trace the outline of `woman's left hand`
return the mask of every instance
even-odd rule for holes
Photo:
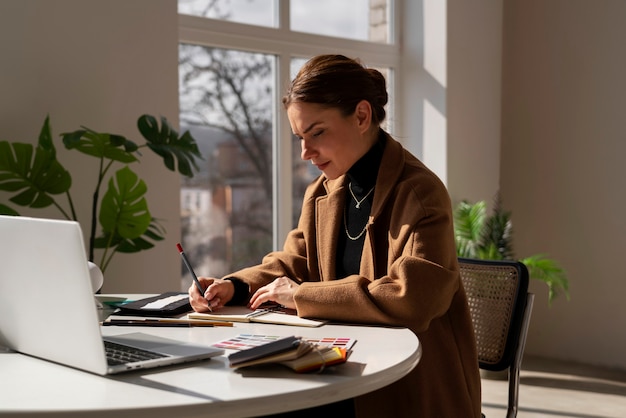
[[[294,298],[294,294],[300,285],[286,276],[282,276],[277,278],[269,284],[258,289],[253,295],[250,300],[250,309],[257,309],[262,304],[269,301],[275,302],[287,308],[296,309]]]

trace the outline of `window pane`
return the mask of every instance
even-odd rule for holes
[[[178,0],[178,13],[242,23],[260,26],[273,27],[277,26],[274,16],[276,16],[275,9],[276,0]]]
[[[318,0],[314,1],[308,0],[290,0],[290,29],[295,31],[365,41],[371,41],[384,43],[388,42],[387,7],[385,0],[370,3],[370,0]]]
[[[305,190],[308,185],[321,174],[321,171],[309,161],[305,161],[300,158],[301,148],[299,139],[294,135],[292,135],[293,142],[292,147],[293,152],[292,156],[293,166],[292,201],[292,212],[293,216],[292,225],[295,229],[302,209],[302,202]],[[293,80],[302,66],[308,59],[302,58],[292,58],[290,65],[290,79]]]
[[[182,177],[181,196],[182,244],[198,275],[219,277],[246,266],[259,263],[262,257],[272,249],[272,186],[273,85],[275,56],[191,45],[181,44],[179,48],[180,131],[189,130],[197,141],[205,160],[199,173],[191,179]],[[190,279],[187,275],[183,281],[189,286]],[[181,267],[184,277],[188,273]]]

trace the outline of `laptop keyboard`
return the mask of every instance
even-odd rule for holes
[[[126,364],[130,362],[135,362],[167,357],[167,355],[141,349],[139,349],[123,345],[108,341],[104,341],[104,342],[108,365],[113,366]]]

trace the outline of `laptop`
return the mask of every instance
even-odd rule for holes
[[[224,353],[223,349],[158,337],[148,333],[136,332],[102,338],[98,313],[90,279],[82,232],[78,222],[27,217],[0,215],[0,345],[21,353],[101,375],[113,374],[131,370],[169,365],[210,358]],[[137,353],[108,361],[105,352],[105,344],[124,350],[130,350]],[[142,357],[145,350],[152,352],[146,357]],[[125,361],[130,357],[136,361]]]

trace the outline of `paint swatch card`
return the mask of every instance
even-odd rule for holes
[[[213,344],[214,347],[235,350],[244,350],[259,346],[284,338],[283,336],[262,335],[254,334],[239,334],[238,336]],[[356,342],[355,339],[347,337],[331,337],[319,338],[301,337],[302,340],[315,345],[329,347],[343,348],[350,351]]]
[[[244,350],[248,349],[269,343],[283,338],[282,336],[257,335],[255,334],[241,334],[237,336],[214,344],[213,345],[214,347],[226,349],[237,350]]]
[[[356,340],[352,338],[342,337],[328,337],[316,339],[316,338],[303,337],[302,339],[310,343],[320,346],[333,347],[340,348],[344,348],[349,351],[351,350],[353,346],[356,342]]]

